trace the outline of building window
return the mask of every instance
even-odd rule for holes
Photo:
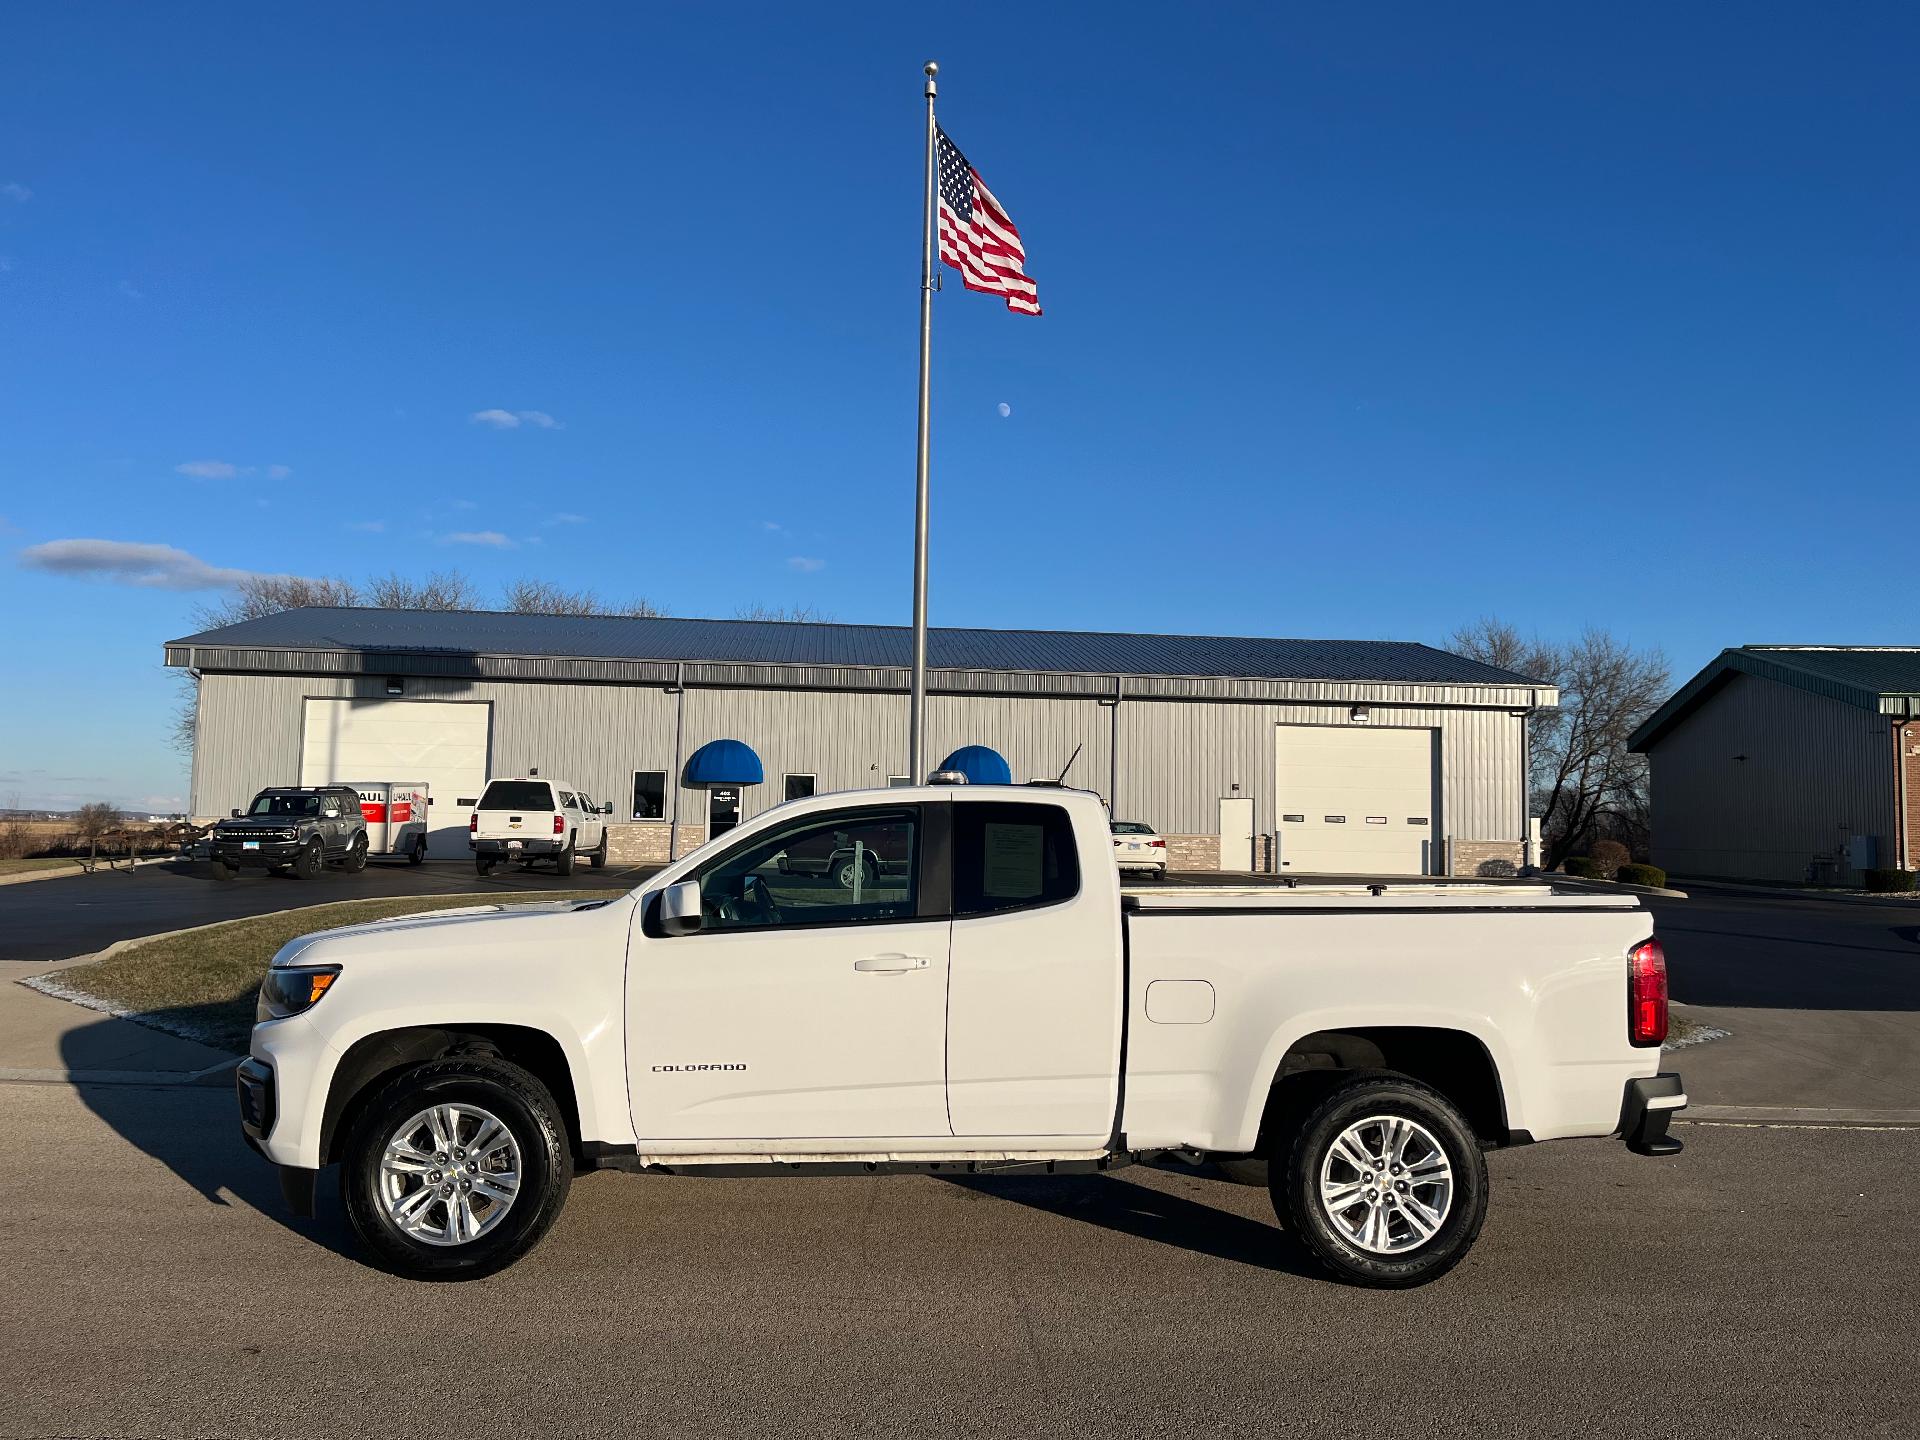
[[[785,775],[785,785],[784,798],[788,801],[812,797],[816,792],[816,777],[811,774],[790,774]]]
[[[666,773],[661,771],[634,771],[632,819],[662,819],[665,815],[665,789]]]

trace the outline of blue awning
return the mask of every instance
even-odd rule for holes
[[[938,768],[942,770],[958,771],[966,775],[969,782],[975,784],[1011,785],[1012,781],[1010,766],[1004,757],[992,748],[977,744],[962,747],[948,756]]]
[[[688,759],[684,774],[684,783],[691,787],[710,786],[753,785],[763,783],[764,775],[761,760],[752,748],[743,742],[733,739],[718,739],[701,746]]]

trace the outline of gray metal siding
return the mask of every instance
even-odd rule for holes
[[[1145,821],[1165,833],[1213,834],[1218,828],[1218,799],[1235,795],[1255,799],[1255,832],[1270,833],[1275,829],[1276,727],[1283,724],[1349,724],[1347,706],[1221,704],[1129,701],[1121,707],[1121,781],[1116,816]],[[1522,720],[1506,711],[1394,708],[1373,710],[1371,725],[1434,728],[1440,735],[1442,781],[1435,835],[1466,840],[1518,841],[1523,838]]]
[[[1887,723],[1855,705],[1748,674],[1736,674],[1650,746],[1653,861],[1674,874],[1792,881],[1804,879],[1815,854],[1831,854],[1854,834],[1878,836],[1883,853],[1891,853],[1895,832],[1895,775]]]
[[[1168,834],[1213,834],[1218,826],[1217,799],[1234,793],[1255,800],[1255,830],[1273,831],[1276,725],[1348,723],[1348,704],[1269,704],[1125,699],[1118,708],[1120,795],[1110,796],[1116,708],[1090,698],[933,695],[929,701],[930,762],[967,743],[989,744],[1007,758],[1017,781],[1057,775],[1079,748],[1066,782],[1107,797],[1120,818],[1144,820]],[[675,696],[660,688],[408,677],[402,704],[409,700],[484,700],[492,706],[491,769],[496,774],[541,773],[577,783],[628,819],[634,770],[674,771]],[[821,792],[877,785],[905,769],[906,696],[897,693],[690,688],[685,695],[684,757],[709,739],[743,739],[762,757],[767,782],[743,794],[742,817],[759,813],[783,799],[785,773],[812,773]],[[241,675],[214,673],[202,677],[200,736],[193,781],[194,814],[223,814],[264,786],[297,780],[302,702],[308,696],[386,697],[383,677]],[[1373,724],[1430,727],[1440,734],[1443,779],[1435,835],[1478,840],[1518,840],[1522,835],[1521,721],[1506,710],[1395,707],[1374,696]],[[706,824],[705,796],[682,790],[680,819],[696,827]]]

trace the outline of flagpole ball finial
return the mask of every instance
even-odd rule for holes
[[[924,65],[924,71],[930,78],[936,76],[939,70],[938,62],[930,61]]]

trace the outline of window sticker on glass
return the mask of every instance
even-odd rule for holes
[[[984,856],[982,892],[986,897],[1022,899],[1038,896],[1043,890],[1043,856],[1044,826],[989,822],[983,826]]]

